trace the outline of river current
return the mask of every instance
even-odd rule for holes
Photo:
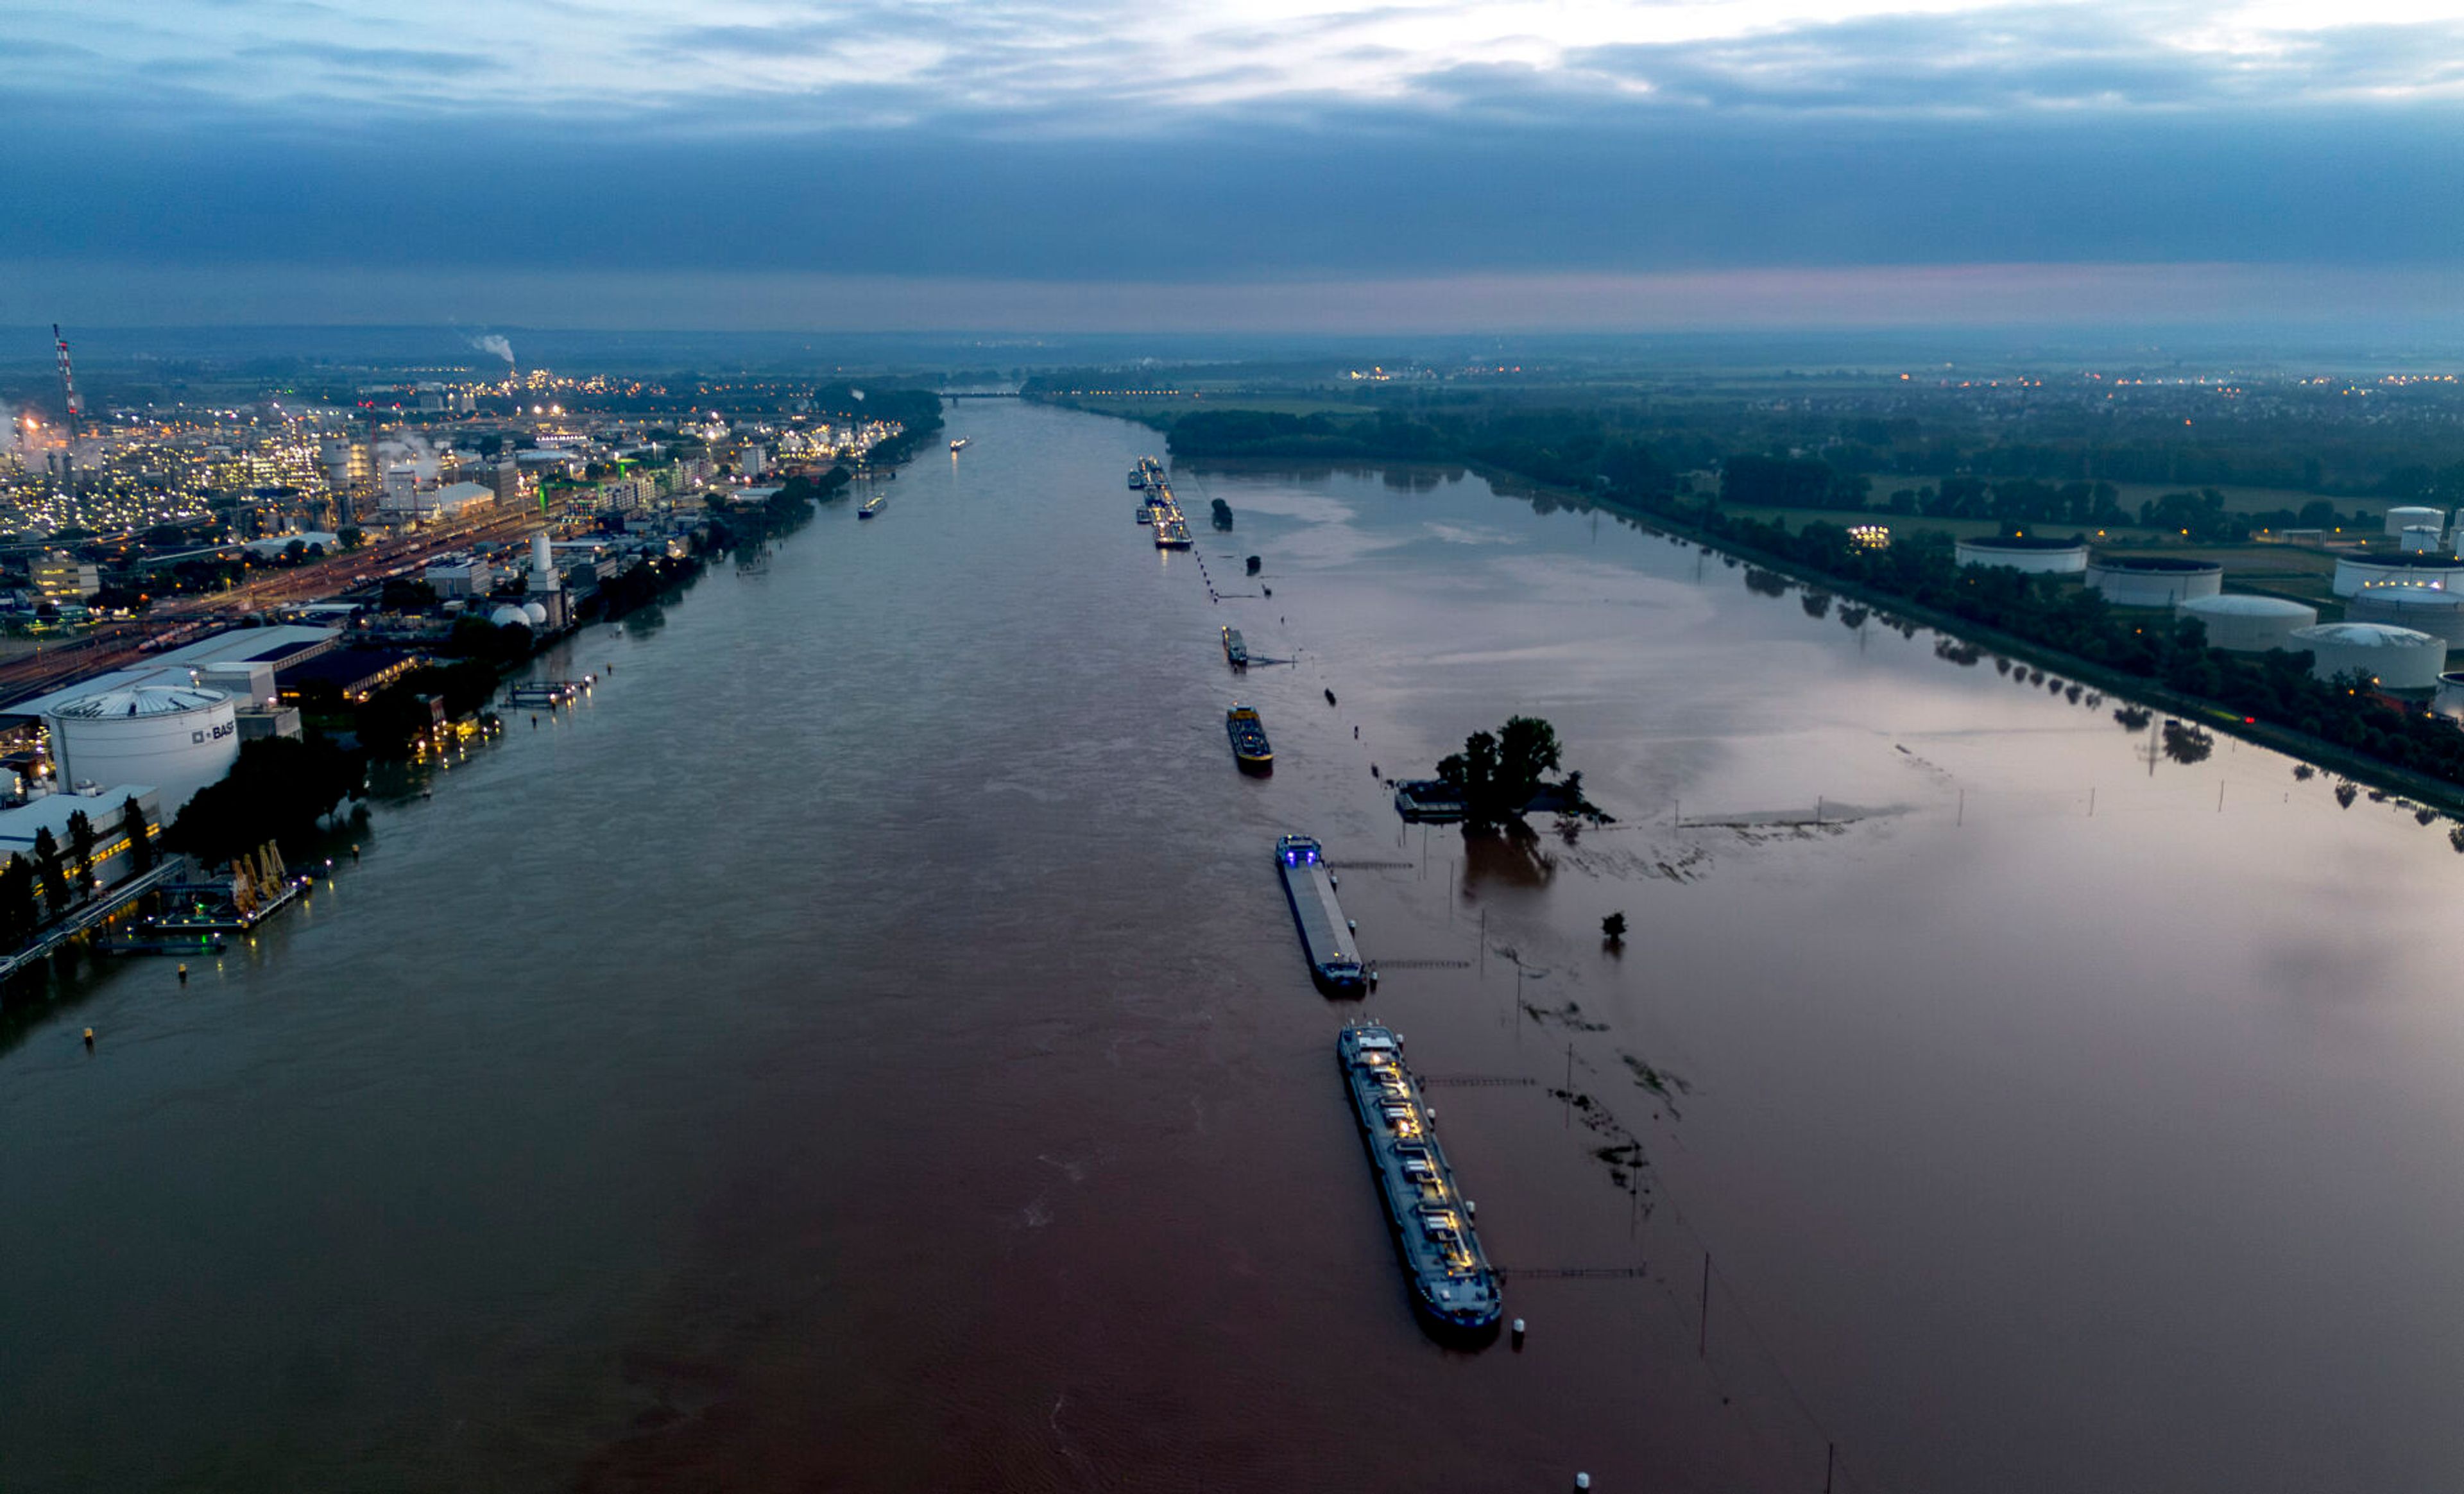
[[[2462,1475],[2464,1007],[2445,941],[2464,869],[2444,830],[2228,737],[2183,764],[2097,701],[1623,523],[1436,472],[1183,472],[1197,552],[1155,552],[1122,479],[1153,434],[1096,417],[985,400],[953,410],[968,450],[913,463],[872,521],[834,503],[753,571],[722,564],[668,605],[579,635],[538,672],[602,671],[597,692],[379,804],[332,885],[179,986],[162,960],[89,976],[0,1051],[0,1488],[63,1490],[1516,1489],[1815,1489],[1833,1445],[1843,1490],[2426,1489]],[[1363,1010],[1400,1028],[1528,1340],[1462,1352],[1415,1327],[1331,1052],[1337,1024]],[[1552,720],[1611,825],[1509,843],[1401,824],[1382,785],[1519,711]],[[1269,855],[1282,830],[1325,840],[1381,989],[1354,1006],[1311,990]],[[1278,755],[1269,780],[1236,773],[1221,723],[1235,697],[1260,708]],[[1227,623],[1270,663],[1232,676],[1217,643]]]

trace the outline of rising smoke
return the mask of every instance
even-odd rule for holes
[[[489,334],[469,338],[470,344],[476,349],[494,354],[506,362],[510,368],[516,364],[515,353],[508,339],[500,335]]]

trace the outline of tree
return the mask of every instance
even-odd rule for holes
[[[96,835],[90,817],[82,810],[73,811],[68,820],[69,843],[74,887],[81,894],[90,893],[94,888],[94,851],[96,847]]]
[[[23,857],[12,853],[0,872],[0,936],[12,948],[22,944],[32,935],[40,919],[35,899],[35,878],[33,868]]]
[[[274,737],[246,742],[227,778],[197,792],[165,834],[165,846],[190,853],[209,866],[275,839],[307,833],[346,798],[362,797],[365,771],[363,759],[322,737],[309,739]]]
[[[1612,946],[1621,945],[1627,927],[1626,915],[1620,911],[1612,913],[1603,918],[1601,926],[1605,941]]]
[[[360,549],[364,540],[364,532],[357,526],[347,526],[339,531],[337,540],[340,549],[345,552],[352,552]]]
[[[1212,526],[1219,531],[1230,531],[1234,526],[1234,516],[1232,511],[1226,501],[1221,498],[1212,499],[1211,516]]]
[[[60,847],[51,828],[47,824],[38,830],[33,846],[36,871],[44,900],[52,915],[56,917],[67,910],[69,891],[60,860]]]
[[[142,874],[150,870],[155,863],[155,848],[150,839],[148,823],[143,807],[133,795],[124,800],[122,807],[122,825],[129,839],[129,867],[132,874]]]
[[[1560,764],[1561,747],[1552,726],[1544,719],[1518,715],[1508,719],[1499,736],[1498,786],[1509,805],[1518,807],[1538,791],[1544,775]]]
[[[1500,733],[1477,732],[1466,737],[1463,750],[1440,761],[1438,775],[1466,805],[1466,819],[1475,826],[1494,825],[1524,811],[1543,785],[1543,775],[1560,765],[1561,747],[1552,726],[1538,717],[1516,716],[1509,719]]]

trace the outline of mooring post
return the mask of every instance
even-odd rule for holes
[[[1698,1331],[1698,1357],[1707,1358],[1707,1316],[1711,1277],[1711,1258],[1706,1250],[1704,1260],[1702,1282],[1702,1292]]]

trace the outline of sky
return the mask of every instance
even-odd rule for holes
[[[1348,7],[1286,0],[14,0],[0,11],[0,125],[11,205],[0,216],[0,322],[173,325],[248,322],[905,330],[1612,330],[2096,323],[2456,323],[2464,309],[2464,0],[2088,4],[1957,0],[1369,0]]]

